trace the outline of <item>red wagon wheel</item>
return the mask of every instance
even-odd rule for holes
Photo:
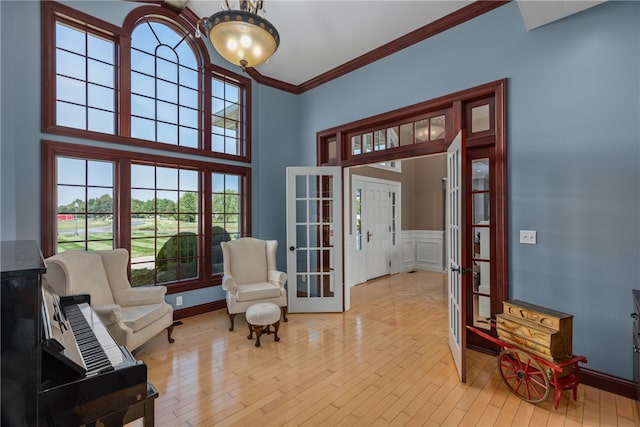
[[[537,361],[527,355],[512,349],[504,349],[498,360],[498,364],[501,375],[506,385],[511,388],[516,395],[526,401],[533,403],[540,403],[547,399],[549,392],[549,381],[545,372]]]

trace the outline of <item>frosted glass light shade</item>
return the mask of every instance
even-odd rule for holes
[[[243,68],[256,66],[268,60],[275,52],[279,45],[279,34],[273,25],[266,20],[251,12],[243,11],[228,10],[216,13],[204,21],[204,26],[209,32],[209,37],[214,47],[223,58],[230,62]]]

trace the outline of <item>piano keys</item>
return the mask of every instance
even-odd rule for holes
[[[42,389],[39,394],[39,415],[41,425],[55,426],[84,425],[99,419],[104,425],[121,425],[125,413],[130,406],[147,398],[147,372],[145,363],[135,360],[129,351],[115,342],[100,319],[90,306],[90,298],[87,294],[60,298],[47,290],[45,285],[43,289],[43,317],[49,320],[45,330],[42,372]]]

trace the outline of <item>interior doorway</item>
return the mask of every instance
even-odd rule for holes
[[[343,192],[349,192],[346,169],[354,166],[446,152],[455,136],[462,130],[462,140],[460,152],[461,194],[459,209],[462,216],[461,222],[459,271],[461,304],[459,324],[471,325],[501,312],[502,301],[508,300],[508,253],[507,170],[506,93],[507,79],[503,79],[328,129],[317,133],[317,166],[340,166],[344,168]],[[493,346],[478,340],[463,327],[460,338],[462,349],[469,347],[491,351]],[[474,176],[474,166],[487,166],[487,172]],[[348,292],[345,292],[345,309],[349,309]],[[400,251],[401,257],[401,270],[404,265],[404,251]]]
[[[446,157],[443,153],[394,161],[394,169],[382,168],[377,164],[364,165],[345,169],[345,230],[345,282],[348,287],[385,275],[417,270],[445,272],[444,202],[445,196],[443,189],[446,173]]]

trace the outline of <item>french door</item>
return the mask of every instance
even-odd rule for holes
[[[462,167],[461,151],[462,141],[462,131],[460,131],[447,150],[447,190],[446,194],[447,220],[447,256],[448,278],[448,315],[449,345],[461,382],[466,382],[465,350],[464,309],[463,285],[462,248],[462,181],[461,177]]]
[[[344,312],[343,300],[342,263],[342,204],[341,167],[288,167],[286,191],[287,205],[287,262],[288,284],[288,312]]]

